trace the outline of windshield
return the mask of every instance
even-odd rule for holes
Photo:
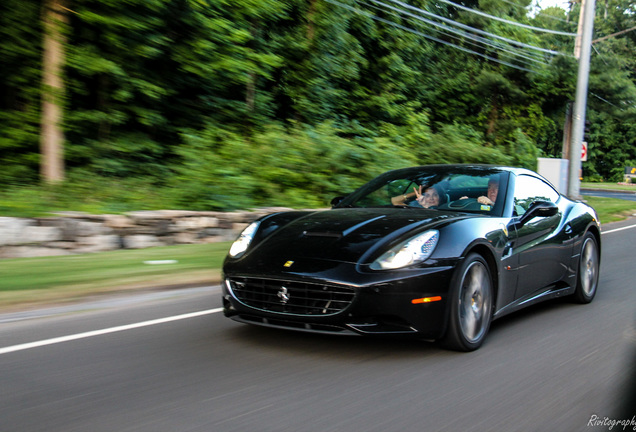
[[[431,209],[500,215],[503,204],[507,179],[507,172],[496,168],[477,166],[424,166],[391,171],[381,175],[361,187],[338,204],[336,208],[349,207],[393,207],[413,209]]]

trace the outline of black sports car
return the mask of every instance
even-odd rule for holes
[[[410,335],[429,340],[440,340],[447,348],[465,351],[477,349],[482,343],[492,320],[537,302],[561,296],[569,296],[578,303],[589,303],[596,293],[599,274],[601,236],[599,220],[593,208],[560,195],[551,184],[539,175],[526,169],[477,165],[433,165],[393,170],[377,177],[346,197],[334,199],[332,209],[320,211],[289,211],[268,215],[250,224],[233,244],[224,263],[223,305],[226,316],[243,323],[313,332],[372,335]]]

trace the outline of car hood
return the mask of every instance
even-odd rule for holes
[[[403,208],[390,208],[366,209],[335,209],[319,212],[305,213],[280,227],[253,246],[246,256],[258,256],[260,261],[271,259],[289,261],[305,258],[358,263],[365,253],[379,246],[392,244],[396,241],[412,236],[419,232],[445,224],[452,220],[469,217],[468,215],[435,210]],[[266,225],[269,221],[265,220],[262,224]],[[276,220],[275,215],[271,220]]]

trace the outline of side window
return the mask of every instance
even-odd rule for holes
[[[539,179],[534,177],[521,175],[517,177],[515,184],[514,201],[514,214],[520,216],[524,214],[535,201],[547,201],[555,203],[559,199],[559,194],[550,185]]]

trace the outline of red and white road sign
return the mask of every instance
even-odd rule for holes
[[[582,143],[582,148],[581,161],[587,161],[588,151],[588,143],[584,141]]]

